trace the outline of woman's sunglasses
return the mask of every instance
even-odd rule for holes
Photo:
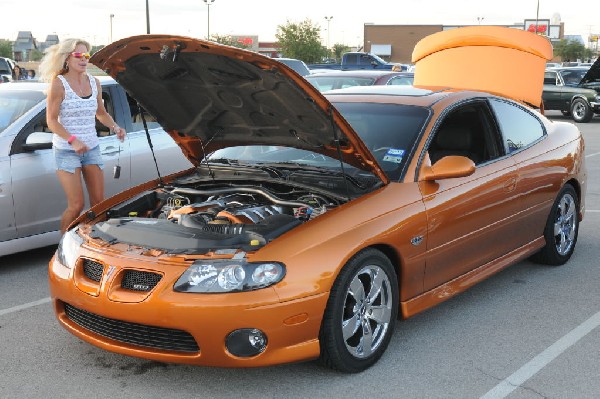
[[[73,52],[69,54],[76,58],[81,59],[86,58],[84,59],[89,60],[90,56],[90,54],[86,52],[87,53],[79,52]]]

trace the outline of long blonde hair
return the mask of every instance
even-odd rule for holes
[[[77,45],[81,44],[85,45],[88,53],[91,49],[90,43],[82,39],[70,38],[71,39],[66,39],[58,43],[47,48],[39,66],[40,80],[48,82],[52,81],[57,75],[66,73],[68,70],[66,67],[66,61],[71,52],[73,52]]]

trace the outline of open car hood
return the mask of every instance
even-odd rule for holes
[[[338,159],[341,153],[344,162],[377,175],[385,182],[389,180],[357,134],[319,91],[288,67],[273,59],[250,51],[187,37],[168,35],[141,35],[123,39],[111,44],[94,54],[90,61],[116,79],[161,125],[175,140],[192,163],[199,164],[206,155],[221,148],[244,145],[268,145],[293,147],[323,154]]]
[[[598,57],[598,58],[590,68],[584,76],[579,84],[581,85],[583,84],[594,83],[599,83],[600,81],[600,57]]]

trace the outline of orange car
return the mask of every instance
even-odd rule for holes
[[[358,87],[322,94],[289,68],[260,54],[190,38],[161,35],[144,35],[117,41],[95,54],[91,61],[112,75],[175,139],[196,168],[136,186],[91,208],[70,226],[49,266],[50,291],[59,323],[75,336],[106,350],[159,361],[226,367],[252,367],[315,359],[344,372],[359,372],[374,364],[387,348],[398,318],[408,318],[455,295],[504,268],[528,257],[553,265],[565,264],[573,253],[585,207],[586,175],[583,139],[574,124],[551,121],[522,102],[483,92],[431,87]]]

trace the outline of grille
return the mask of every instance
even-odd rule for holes
[[[123,288],[136,291],[149,291],[156,286],[161,279],[162,275],[155,273],[142,271],[130,270],[126,270],[124,274],[121,286]]]
[[[181,330],[150,326],[141,324],[127,322],[108,318],[91,313],[68,304],[64,303],[65,312],[68,318],[75,323],[84,328],[102,336],[121,342],[148,348],[185,352],[198,352],[199,348],[193,337],[188,333]]]
[[[99,282],[101,280],[104,268],[104,265],[98,262],[88,259],[83,259],[83,271],[86,277],[94,281]]]

